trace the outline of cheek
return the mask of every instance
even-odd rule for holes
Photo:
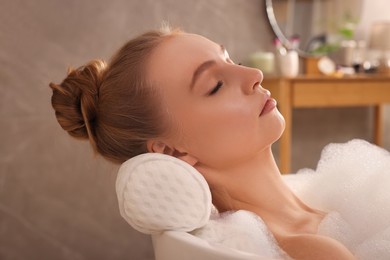
[[[253,128],[256,122],[253,109],[252,109],[244,102],[221,102],[222,104],[218,105],[216,101],[212,106],[205,107],[197,111],[192,121],[193,124],[196,125],[199,130],[200,134],[208,134],[209,138],[213,138],[219,139],[223,136],[237,137],[243,134],[248,129]]]
[[[223,102],[223,104],[214,103],[213,106],[203,106],[208,109],[199,109],[195,110],[183,119],[183,129],[186,138],[185,142],[188,144],[188,148],[199,158],[211,159],[214,157],[226,158],[227,159],[233,157],[233,154],[239,153],[243,154],[249,150],[254,150],[250,147],[255,147],[255,136],[259,129],[259,122],[254,109],[249,107],[247,102],[240,102],[233,103]]]
[[[224,167],[227,165],[244,160],[263,150],[271,145],[281,136],[284,128],[284,119],[276,109],[265,117],[259,118],[252,111],[244,110],[225,110],[222,117],[216,114],[210,114],[206,117],[200,116],[190,121],[192,126],[186,140],[190,152],[205,164]]]

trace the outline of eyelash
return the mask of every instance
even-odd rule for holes
[[[216,86],[209,92],[208,96],[214,95],[214,94],[218,92],[219,89],[223,86],[223,82],[222,81],[218,81]]]
[[[211,96],[218,92],[221,87],[223,86],[223,82],[222,81],[218,81],[216,86],[209,92],[208,96]],[[242,64],[243,63],[238,63],[237,65],[241,66]]]

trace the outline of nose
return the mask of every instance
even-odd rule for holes
[[[262,71],[258,69],[253,68],[245,67],[246,70],[244,75],[243,76],[242,88],[244,93],[249,95],[252,94],[257,91],[257,93],[260,89],[262,91],[264,90],[261,86],[264,77]]]
[[[234,65],[228,67],[227,77],[229,81],[231,81],[232,85],[240,87],[242,93],[246,95],[251,95],[257,92],[264,92],[266,91],[261,85],[264,77],[262,71],[258,69],[234,64]]]

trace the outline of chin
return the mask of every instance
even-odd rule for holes
[[[280,138],[284,131],[286,125],[285,120],[281,113],[276,109],[273,112],[275,115],[276,122],[274,122],[274,128],[272,132],[273,132],[274,136],[274,142],[275,142]]]

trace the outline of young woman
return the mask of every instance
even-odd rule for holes
[[[354,259],[353,255],[343,244],[329,237],[316,234],[318,227],[326,213],[308,206],[295,195],[284,182],[271,152],[271,146],[281,135],[284,129],[284,119],[277,109],[275,100],[271,98],[271,93],[262,87],[263,76],[261,71],[236,64],[230,59],[224,47],[201,36],[177,31],[162,30],[149,32],[129,41],[116,53],[108,64],[100,60],[96,60],[70,72],[61,84],[49,84],[53,90],[52,103],[59,124],[72,136],[89,140],[96,151],[114,162],[121,163],[138,154],[149,152],[162,153],[174,156],[194,166],[206,179],[212,191],[213,202],[220,212],[241,209],[253,212],[262,218],[280,246],[290,257],[297,259]]]

